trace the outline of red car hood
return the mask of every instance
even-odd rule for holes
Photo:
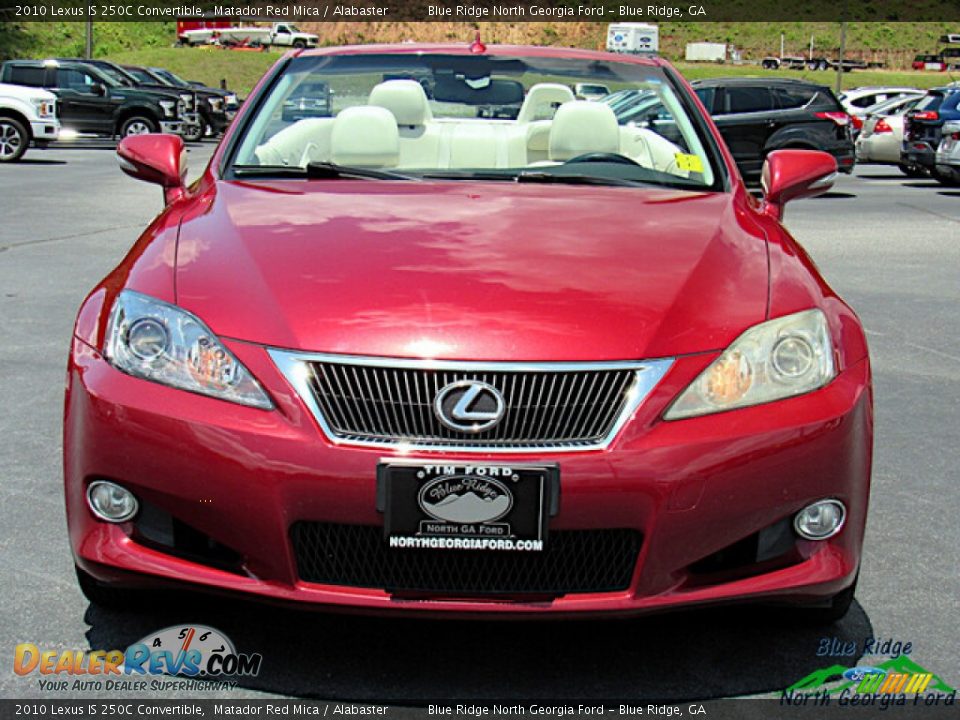
[[[219,182],[197,201],[197,212],[182,225],[177,254],[177,303],[200,317],[219,335],[278,347],[347,354],[489,360],[601,360],[661,357],[723,348],[747,327],[765,319],[768,290],[766,241],[728,194],[500,183],[414,183],[340,180],[326,181]]]

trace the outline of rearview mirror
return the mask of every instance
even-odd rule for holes
[[[179,136],[167,134],[145,134],[126,137],[117,145],[117,156],[121,169],[130,176],[143,181],[161,185],[164,191],[164,204],[170,204],[183,195],[187,170],[186,152],[183,139]]]
[[[767,156],[763,166],[761,181],[764,192],[764,212],[778,221],[782,219],[784,205],[791,200],[819,195],[831,188],[836,178],[837,164],[834,157],[825,152],[809,150],[785,149],[772,152]]]

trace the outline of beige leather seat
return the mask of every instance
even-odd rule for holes
[[[275,165],[302,166],[311,161],[329,159],[330,147],[330,137],[334,119],[330,118],[309,118],[300,120],[278,132],[265,143],[256,148],[255,153],[261,165]]]
[[[368,101],[369,105],[386,109],[395,117],[400,139],[400,153],[399,166],[404,167],[436,168],[441,154],[442,130],[436,126],[424,89],[419,83],[413,80],[389,80],[375,86],[371,91]]]
[[[516,119],[516,123],[528,123],[538,119],[545,120],[552,116],[552,112],[549,112],[553,105],[561,105],[575,100],[574,93],[568,86],[556,83],[540,83],[534,85],[529,89]],[[544,108],[549,108],[547,113],[542,112]],[[538,117],[542,113],[545,117]]]
[[[563,162],[586,153],[620,153],[620,130],[614,113],[610,107],[605,104],[586,101],[573,101],[564,104],[558,109],[551,125],[549,137],[549,160],[556,162]]]
[[[393,114],[381,107],[358,106],[345,109],[338,114],[333,123],[330,140],[331,158],[334,163],[351,166],[364,167],[396,167],[399,160],[400,149],[398,129]]]

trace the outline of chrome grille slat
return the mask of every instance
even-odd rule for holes
[[[584,391],[586,391],[586,396],[590,397],[596,386],[598,375],[593,373],[589,382],[589,390],[587,390],[588,384],[585,380],[581,387],[581,395],[578,396],[578,400],[580,400]],[[582,437],[589,426],[589,412],[585,411],[582,416],[581,423],[575,430],[574,435]]]
[[[610,405],[614,405],[618,408],[622,408],[626,400],[628,388],[618,388],[615,384],[611,384],[606,395],[600,402]],[[609,423],[603,417],[598,415],[597,421],[603,424]]]
[[[310,409],[328,438],[334,442],[393,448],[487,452],[564,451],[606,448],[632,412],[672,365],[672,360],[576,363],[488,363],[353,357],[270,350],[270,355]],[[494,386],[504,398],[505,417],[495,426],[474,434],[449,428],[436,417],[433,406],[436,395],[448,384],[463,380],[476,380]]]
[[[584,415],[584,421],[587,429],[584,432],[597,433],[602,432],[602,425],[603,417],[597,410],[609,397],[610,389],[616,387],[616,384],[611,377],[603,377],[596,391],[597,406],[593,409],[587,411]]]

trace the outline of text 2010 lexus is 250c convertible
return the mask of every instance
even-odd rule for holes
[[[570,49],[476,45],[402,45],[303,50],[284,56],[259,83],[199,179],[187,187],[182,141],[166,134],[126,138],[117,151],[124,172],[162,187],[165,207],[118,266],[91,293],[80,308],[70,354],[65,412],[65,486],[70,538],[82,589],[97,604],[129,603],[133,594],[164,586],[235,594],[326,609],[442,616],[620,616],[735,601],[791,606],[793,614],[830,621],[848,611],[856,585],[867,510],[872,449],[872,389],[867,347],[861,324],[779,222],[785,202],[828,189],[837,165],[824,153],[782,149],[766,159],[763,198],[748,194],[714,125],[685,81],[663,60]],[[328,111],[286,122],[286,99],[320,91],[332,99]],[[644,96],[650,112],[620,124],[615,107],[621,93]],[[572,89],[582,83],[604,85],[611,97],[581,101]]]

